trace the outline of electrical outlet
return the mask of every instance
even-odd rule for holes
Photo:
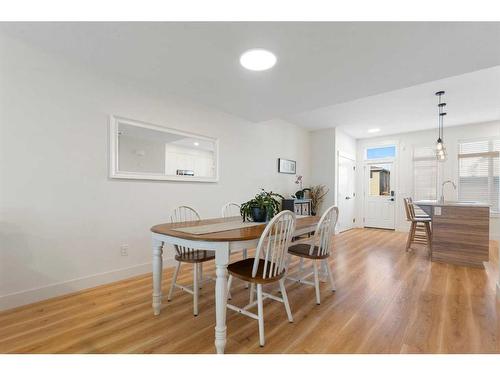
[[[121,256],[128,256],[128,252],[129,246],[126,244],[124,244],[120,246],[120,250]]]

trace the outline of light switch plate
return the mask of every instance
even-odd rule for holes
[[[439,216],[442,214],[441,209],[441,207],[434,207],[434,215]]]

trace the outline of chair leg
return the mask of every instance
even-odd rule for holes
[[[249,303],[253,303],[254,302],[255,292],[255,284],[253,283],[251,283],[250,288],[250,292]]]
[[[243,249],[242,254],[243,261],[244,260],[248,258],[248,254],[247,249]],[[249,284],[247,281],[245,284],[245,288],[247,289],[249,288]]]
[[[300,276],[302,276],[304,271],[304,258],[300,257],[299,262],[299,272]]]
[[[411,243],[412,245],[415,240],[416,234],[417,236],[418,223],[415,223],[414,226],[414,228],[412,232],[410,243]]]
[[[410,232],[409,230],[406,246],[406,251],[410,251],[409,250],[411,246],[413,236],[414,230],[415,232],[416,223],[412,222],[410,228]]]
[[[336,290],[335,284],[332,271],[328,263],[328,261],[326,258],[324,261],[324,265],[325,265],[328,276],[330,281],[332,292],[335,292]]]
[[[178,275],[181,264],[181,262],[177,262],[176,266],[172,280],[171,286],[169,292],[167,299],[169,301],[171,301]]]
[[[322,262],[322,267],[321,274],[323,279],[320,279],[321,282],[325,282],[328,281],[324,278],[327,277],[328,277],[328,263],[324,262]]]
[[[199,263],[199,289],[202,289],[203,283],[203,263]]]
[[[263,305],[263,302],[262,284],[257,284],[257,291],[258,309],[258,313],[259,335],[259,342],[261,347],[265,346],[264,327]]]
[[[319,305],[320,305],[320,292],[319,283],[318,266],[316,261],[313,261],[314,279],[315,288],[316,298],[316,304]]]
[[[284,283],[284,279],[279,280],[280,288],[283,300],[287,314],[289,322],[293,322],[293,318],[290,307]]]
[[[228,279],[227,288],[227,299],[229,299],[229,301],[232,297],[230,291],[231,286],[233,277],[231,274]]]
[[[193,266],[193,312],[194,316],[198,316],[198,304],[199,290],[198,283],[199,279],[198,274],[198,268],[199,270],[198,264],[194,263]]]

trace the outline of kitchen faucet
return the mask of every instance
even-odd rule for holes
[[[456,184],[451,180],[447,180],[442,183],[441,192],[440,203],[443,204],[444,204],[444,187],[447,183],[451,183],[454,189],[456,190]]]

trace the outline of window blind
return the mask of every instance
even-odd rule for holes
[[[437,200],[437,194],[438,164],[432,147],[420,147],[418,148],[414,148],[413,165],[414,177],[414,192],[413,200]]]
[[[488,139],[490,140],[461,141],[458,146],[459,152],[458,156],[459,160],[459,199],[467,201],[477,201],[491,204],[491,213],[499,213],[500,193],[499,173],[500,164],[499,160],[500,150],[500,139]]]

